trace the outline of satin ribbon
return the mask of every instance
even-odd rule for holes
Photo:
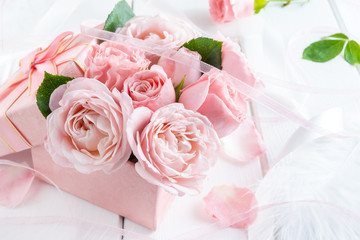
[[[311,131],[308,129],[301,127],[299,127],[290,137],[284,146],[282,150],[278,155],[276,159],[280,160],[279,161],[294,151],[298,148],[318,138],[323,136],[315,132]],[[333,133],[337,133],[343,131],[343,117],[341,108],[333,108],[325,111],[312,118],[310,121],[317,125],[322,126],[327,129],[333,132]]]
[[[71,46],[71,44],[77,37],[71,32],[65,32],[56,37],[50,45],[44,49],[39,48],[30,53],[19,62],[20,67],[18,71],[3,84],[0,88],[0,109],[1,113],[0,120],[0,146],[5,144],[11,151],[16,152],[29,148],[31,145],[7,116],[7,112],[20,96],[27,91],[29,95],[34,95],[43,80],[45,71],[51,74],[58,74],[58,66],[70,61],[74,61],[82,70],[83,68],[74,57],[86,46],[82,44]]]

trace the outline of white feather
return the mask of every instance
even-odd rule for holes
[[[360,239],[360,183],[360,145],[358,141],[353,139],[336,139],[323,137],[298,149],[273,167],[259,184],[256,195],[260,207],[275,203],[275,206],[260,210],[257,219],[249,229],[249,239],[260,240],[272,239],[289,240],[322,239],[326,240],[337,239]]]

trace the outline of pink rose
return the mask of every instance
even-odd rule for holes
[[[169,104],[175,102],[175,91],[171,81],[167,76],[162,67],[157,65],[153,65],[150,70],[145,70],[138,72],[131,77],[125,80],[124,85],[124,90],[130,97],[133,101],[134,108],[141,107],[139,106],[147,107],[153,111],[155,111],[161,107]]]
[[[226,38],[219,33],[216,35],[216,39],[223,42],[222,49],[222,69],[233,76],[244,82],[252,87],[261,86],[261,83],[255,78],[254,74],[251,69],[245,56],[242,52],[239,45],[228,38]]]
[[[160,45],[166,48],[171,49],[177,48],[181,46],[188,41],[200,35],[194,30],[185,21],[179,20],[175,20],[177,21],[167,19],[159,15],[155,16],[136,16],[130,19],[123,28],[118,30],[117,32],[127,35],[131,37],[140,39],[144,40],[149,44],[153,44]]]
[[[174,103],[161,108],[153,113],[147,108],[137,108],[129,118],[127,131],[129,142],[134,153],[138,160],[135,166],[138,174],[151,183],[162,187],[172,193],[182,195],[185,193],[196,194],[200,192],[200,182],[205,179],[207,171],[215,162],[220,143],[217,135],[211,124],[206,117],[193,111],[184,109],[183,105],[178,103]]]
[[[107,41],[98,45],[92,46],[85,60],[85,69],[86,67],[85,77],[90,78],[94,78],[102,82],[110,89],[117,88],[120,92],[122,89],[124,80],[137,72],[145,69],[149,66],[150,62],[145,56],[144,52],[138,49]]]
[[[131,101],[126,94],[121,94],[115,89],[112,94],[107,87],[102,83],[94,79],[78,78],[67,83],[66,88],[59,88],[54,91],[51,97],[57,99],[61,99],[57,107],[47,118],[47,138],[45,142],[45,146],[55,162],[60,165],[66,167],[73,167],[83,173],[90,173],[94,171],[101,170],[108,173],[121,167],[128,159],[131,153],[131,149],[128,143],[125,131],[128,116],[131,111]]]
[[[162,66],[167,74],[172,80],[173,84],[175,87],[180,84],[185,76],[183,88],[195,82],[200,78],[201,74],[199,70],[200,68],[201,57],[198,52],[190,51],[189,49],[182,47],[176,53],[171,56],[165,55],[160,58],[158,65]],[[182,63],[186,63],[186,65]]]
[[[210,12],[210,13],[212,17],[217,23],[222,24],[224,23],[233,21],[233,20],[241,18],[255,14],[254,13],[254,0],[209,0]]]
[[[225,137],[238,127],[246,117],[247,109],[247,103],[245,98],[240,92],[236,90],[231,77],[226,73],[216,69],[213,69],[205,74],[195,83],[184,88],[180,96],[179,102],[184,104],[185,108],[198,112],[206,116],[214,126],[214,127],[220,138]]]

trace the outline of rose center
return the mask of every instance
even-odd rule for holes
[[[70,119],[65,123],[68,134],[72,141],[74,146],[79,150],[83,150],[92,154],[93,155],[99,155],[98,146],[103,139],[108,137],[109,134],[98,128],[99,122],[104,122],[109,121],[102,118],[105,118],[96,112],[88,109],[80,104],[72,109],[69,113]]]
[[[187,167],[192,161],[196,155],[196,148],[194,144],[192,134],[187,131],[187,127],[184,125],[173,125],[170,123],[165,123],[159,131],[156,139],[155,140],[161,147],[158,151],[158,155],[161,156],[163,161],[167,163],[165,164],[177,171],[184,171]]]

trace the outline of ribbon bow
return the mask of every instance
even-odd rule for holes
[[[6,149],[10,149],[14,152],[20,151],[31,147],[31,145],[13,124],[7,116],[6,113],[8,110],[27,89],[29,91],[29,95],[34,94],[38,87],[43,81],[45,71],[52,74],[58,74],[58,66],[67,62],[74,61],[83,71],[84,69],[74,57],[79,53],[86,48],[86,44],[72,44],[76,38],[72,32],[64,32],[54,39],[47,48],[43,49],[39,48],[30,53],[20,61],[20,69],[0,87],[0,111],[2,115],[0,117],[0,153],[6,152],[2,144],[7,145]]]
[[[11,87],[20,83],[28,79],[28,84],[29,94],[33,93],[34,89],[38,89],[31,84],[38,85],[42,82],[45,71],[52,74],[57,74],[57,66],[68,61],[73,60],[74,56],[74,52],[71,50],[76,50],[77,46],[71,47],[73,48],[68,48],[75,38],[72,32],[64,32],[58,36],[53,40],[48,47],[43,50],[39,48],[28,54],[27,56],[20,60],[20,67],[14,77],[7,81],[8,84],[4,84],[5,89],[1,89],[0,93],[7,89],[11,89]]]

